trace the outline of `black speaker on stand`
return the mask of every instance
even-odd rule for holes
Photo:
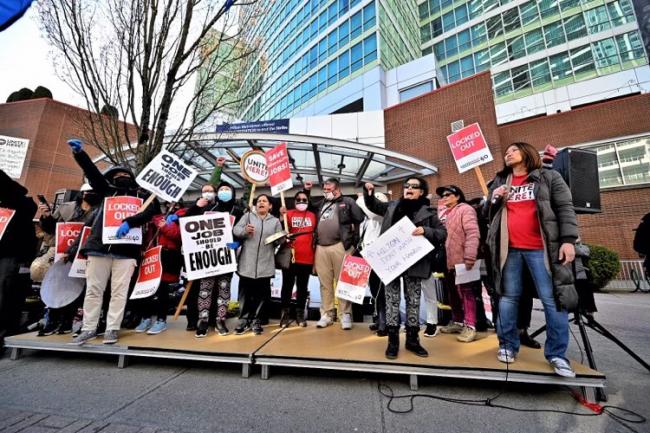
[[[601,207],[597,154],[595,151],[575,148],[565,148],[558,152],[553,163],[553,169],[559,172],[569,187],[571,191],[575,212],[579,214],[585,214],[598,213],[602,212]]]

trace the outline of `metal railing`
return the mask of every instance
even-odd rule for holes
[[[610,289],[628,289],[633,290],[635,289],[635,285],[632,279],[632,271],[635,270],[638,275],[643,275],[643,268],[642,266],[643,260],[621,260],[621,269],[618,275],[612,280],[608,284],[605,288],[605,290]]]

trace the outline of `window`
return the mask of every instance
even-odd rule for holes
[[[338,27],[339,45],[339,46],[343,46],[348,43],[349,38],[350,24],[348,20],[346,20]]]
[[[364,65],[369,63],[377,58],[377,47],[376,34],[372,34],[371,36],[367,37],[364,41]]]
[[[376,21],[375,16],[375,5],[374,1],[363,8],[363,20],[364,22],[363,27],[364,31],[368,30],[370,27],[374,26]]]
[[[528,69],[528,65],[524,65],[519,67],[513,68],[511,72],[512,76],[513,90],[515,92],[526,89],[531,87],[530,78]]]
[[[474,56],[475,67],[477,72],[490,68],[490,55],[488,49],[484,49],[475,53]]]
[[[459,52],[463,52],[463,51],[471,48],[470,33],[469,29],[462,32],[461,32],[457,35],[458,41],[458,50]]]
[[[497,15],[488,19],[486,22],[488,38],[493,39],[498,36],[503,34],[503,29],[501,21],[501,16]]]
[[[630,0],[619,0],[614,2],[607,4],[608,11],[613,25],[617,26],[634,20],[635,18],[633,7]]]
[[[570,55],[573,68],[573,72],[575,76],[582,75],[595,75],[595,65],[591,49],[592,48],[588,45],[570,51]]]
[[[547,85],[551,82],[551,76],[549,67],[547,59],[542,59],[535,62],[530,63],[530,72],[531,82],[533,86],[536,90],[541,88],[548,87]]]
[[[559,0],[559,5],[562,12],[568,11],[567,10],[575,7],[579,7],[580,3],[580,0]]]
[[[605,6],[602,6],[589,10],[584,13],[586,23],[590,34],[597,33],[606,30],[610,28],[609,17],[608,19],[607,11]]]
[[[616,36],[616,40],[620,55],[623,62],[639,59],[645,59],[644,49],[638,31],[634,31],[628,33]]]
[[[453,11],[445,14],[442,18],[443,28],[444,32],[446,32],[454,28],[455,25]]]
[[[487,40],[486,28],[484,23],[479,23],[471,28],[472,42],[474,46],[476,46],[482,43]]]
[[[420,28],[420,33],[421,43],[425,43],[431,39],[431,28],[430,24],[426,24]]]
[[[451,63],[447,66],[448,82],[453,82],[459,80],[461,77],[460,70],[460,66],[458,61],[456,61]]]
[[[338,57],[339,78],[341,79],[349,75],[350,71],[350,55],[348,50],[345,51],[345,52]]]
[[[468,5],[470,19],[472,19],[481,16],[481,15],[483,11],[483,1],[481,0],[471,0]]]
[[[361,68],[363,64],[363,49],[362,44],[363,43],[359,42],[351,48],[351,73]]]
[[[361,12],[358,12],[352,16],[350,22],[350,39],[352,40],[359,36],[361,34],[362,30],[362,19]]]
[[[558,1],[556,0],[540,0],[539,5],[540,15],[542,19],[555,15],[559,14]]]
[[[327,67],[328,71],[328,86],[330,86],[336,83],[337,79],[337,74],[338,70],[337,59],[335,59],[329,63]]]
[[[518,8],[513,8],[503,13],[503,22],[505,33],[521,28],[521,24],[518,11]]]
[[[328,41],[328,56],[334,54],[337,50],[337,39],[338,39],[336,30],[329,34],[327,39]]]
[[[443,41],[434,45],[434,54],[437,60],[441,60],[446,58],[445,51],[445,46],[444,41]]]
[[[547,48],[550,48],[566,42],[563,27],[561,22],[556,22],[543,27],[544,32],[546,41]]]
[[[495,93],[497,97],[506,95],[512,92],[512,83],[510,75],[510,71],[506,71],[493,75],[493,86]]]
[[[587,35],[586,25],[582,14],[578,14],[564,20],[564,25],[566,33],[567,40],[571,40],[579,38]]]
[[[525,34],[525,41],[526,47],[528,54],[532,54],[541,50],[545,49],[543,34],[541,29],[537,29],[532,31]]]
[[[420,20],[422,20],[428,17],[429,15],[428,2],[424,2],[418,6]]]
[[[463,24],[468,21],[468,15],[467,6],[468,5],[464,4],[459,7],[457,7],[454,11],[456,26],[459,26]]]
[[[475,72],[474,67],[473,56],[470,55],[465,57],[460,60],[461,72],[462,79],[469,76],[474,75]]]
[[[325,66],[318,70],[318,92],[320,92],[326,89],[327,87],[327,69]]]
[[[458,53],[457,39],[457,35],[452,35],[452,36],[446,39],[445,40],[445,47],[446,57],[450,57]]]
[[[526,26],[535,22],[539,21],[539,16],[537,6],[535,1],[530,1],[520,6],[519,5],[521,21],[522,26]]]
[[[497,0],[483,0],[483,13],[486,13],[491,10],[495,8],[499,7],[499,1]]]
[[[399,96],[400,102],[405,102],[403,101],[409,100],[421,95],[429,92],[433,90],[433,81],[428,81],[399,91]]]
[[[627,140],[602,144],[596,147],[600,185],[601,188],[650,183],[650,136],[643,136]]]
[[[608,39],[601,40],[592,44],[592,51],[594,56],[597,69],[611,68],[611,67],[619,64],[619,59],[614,38],[606,38]]]
[[[507,51],[505,45],[506,44],[502,42],[490,47],[490,54],[492,66],[495,66],[505,62],[507,58]]]
[[[440,17],[434,19],[431,23],[431,29],[432,35],[434,38],[442,34],[443,33],[442,20]]]
[[[526,55],[524,39],[523,35],[514,38],[508,41],[508,56],[510,60],[515,60],[522,57]]]
[[[561,81],[567,79],[572,78],[572,71],[571,64],[567,51],[550,57],[549,59],[551,74],[553,81]]]

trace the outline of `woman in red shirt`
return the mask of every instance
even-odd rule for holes
[[[281,320],[281,326],[286,327],[290,322],[290,305],[294,284],[297,288],[296,317],[297,324],[302,327],[307,326],[304,313],[308,289],[308,283],[314,261],[313,233],[317,222],[316,215],[307,209],[309,199],[307,193],[300,191],[295,196],[295,208],[287,211],[287,220],[289,227],[288,241],[293,249],[293,260],[289,269],[283,271],[283,282],[281,296],[282,315]]]

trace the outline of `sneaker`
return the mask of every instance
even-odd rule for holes
[[[426,338],[427,337],[431,338],[436,336],[438,332],[438,329],[436,324],[426,323],[426,328],[423,334]]]
[[[462,332],[464,327],[460,324],[455,322],[451,322],[446,326],[444,326],[440,328],[440,332],[442,333],[449,334],[458,334]]]
[[[570,378],[574,378],[576,375],[569,362],[563,358],[559,357],[554,357],[549,360],[549,362],[553,367],[556,374],[560,376]]]
[[[73,332],[73,322],[70,320],[66,320],[61,323],[61,325],[58,330],[58,334],[61,335],[69,334]]]
[[[463,330],[460,335],[457,336],[457,340],[461,342],[467,343],[471,342],[475,340],[477,335],[476,330],[469,327],[464,327]]]
[[[97,335],[95,331],[82,331],[80,334],[73,338],[71,342],[68,344],[76,345],[80,346],[91,340],[95,339]]]
[[[139,324],[135,329],[136,334],[137,333],[144,333],[152,327],[152,322],[151,318],[143,318]]]
[[[117,343],[118,339],[118,331],[116,330],[106,330],[104,334],[103,343],[104,344],[113,344]]]
[[[325,328],[333,324],[333,321],[328,314],[323,314],[319,321],[317,322],[316,326],[319,328]]]
[[[245,333],[251,329],[251,323],[246,320],[241,320],[239,324],[235,329],[235,334],[240,335],[244,334]]]
[[[256,335],[260,335],[263,333],[263,329],[259,320],[255,320],[252,326],[252,330],[255,336]]]
[[[349,313],[344,313],[342,317],[341,324],[341,329],[344,330],[351,330],[352,328],[352,315]]]
[[[161,320],[157,320],[147,331],[146,333],[149,335],[156,335],[166,330],[167,330],[167,325],[166,321]]]
[[[197,330],[197,326],[193,323],[188,323],[186,327],[186,331],[190,332],[195,331]]]
[[[45,327],[40,330],[37,335],[38,336],[40,337],[45,336],[49,336],[55,334],[59,331],[60,327],[59,323],[53,322],[48,322]]]
[[[208,333],[209,325],[207,321],[200,320],[197,326],[197,328],[195,334],[196,339],[197,338],[202,338],[206,337]]]
[[[508,349],[502,348],[500,348],[497,353],[497,358],[500,362],[507,363],[511,363],[515,362],[516,356],[513,351]]]
[[[224,320],[218,320],[215,327],[215,330],[219,335],[224,336],[229,334],[229,330],[226,326],[226,324]]]

